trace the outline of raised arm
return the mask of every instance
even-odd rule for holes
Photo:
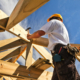
[[[38,38],[46,34],[45,33],[43,30],[39,30],[35,32],[31,35],[29,34],[27,34],[27,39]]]

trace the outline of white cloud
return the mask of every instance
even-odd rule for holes
[[[0,0],[0,9],[4,12],[9,16],[13,10],[16,5],[18,1],[19,0]],[[15,36],[11,34],[10,33],[6,31],[4,32],[0,32],[0,40],[11,38],[13,38]]]
[[[19,23],[24,29],[28,29],[26,28],[30,26],[26,25],[28,24],[27,19],[25,19]]]
[[[0,9],[2,10],[9,16],[13,10],[16,5],[18,1],[19,0],[0,0]]]

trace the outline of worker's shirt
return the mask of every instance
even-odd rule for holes
[[[49,50],[53,50],[55,45],[58,43],[60,43],[64,45],[67,45],[69,42],[69,37],[68,32],[65,26],[61,21],[54,19],[50,21],[43,26],[40,30],[43,30],[47,35],[48,33],[49,45],[48,43],[48,48]]]

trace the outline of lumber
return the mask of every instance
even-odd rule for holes
[[[12,63],[17,56],[13,56],[15,57],[10,58],[7,60],[5,61],[7,62],[11,62]],[[15,62],[15,64],[20,64],[17,62]]]
[[[16,48],[2,52],[0,52],[0,58],[1,60],[5,60],[9,58],[11,58],[15,56],[19,55],[21,47],[17,48]]]
[[[52,62],[52,56],[51,55],[44,47],[33,44],[33,46],[41,56],[45,59],[49,59],[52,66],[54,69],[54,66]]]
[[[11,62],[16,63],[15,59],[19,56],[15,56],[11,58]],[[8,62],[10,62],[9,60]]]
[[[15,63],[24,52],[26,50],[27,46],[26,46],[22,49],[21,50],[21,51],[19,55],[13,60],[13,63]]]
[[[9,17],[5,17],[7,18],[1,20],[0,23],[0,25],[4,26],[6,29],[6,27]],[[6,30],[1,28],[0,27],[0,32],[4,32]]]
[[[5,76],[2,77],[6,80],[17,80],[17,78],[16,78]]]
[[[4,32],[5,30],[1,28],[0,27],[0,32]]]
[[[26,55],[25,64],[27,67],[28,68],[31,66],[32,62],[32,58],[33,48],[32,43],[28,43],[27,46]]]
[[[34,62],[31,66],[32,66],[38,69],[45,70],[50,67],[51,67],[51,62],[50,64],[49,60],[41,58],[40,58]]]
[[[39,76],[39,78],[35,80],[51,80],[52,76],[52,72],[45,71]],[[16,80],[27,80],[25,79],[17,78],[19,79]],[[30,80],[32,79],[27,79],[29,80]],[[34,80],[33,78],[32,80]]]
[[[26,52],[25,51],[22,55],[23,58],[26,59],[25,56]],[[32,63],[36,62],[35,61],[32,57]]]
[[[3,80],[3,77],[0,77],[0,80]]]
[[[52,74],[52,72],[44,71],[37,80],[51,80],[53,72]]]
[[[9,20],[6,28],[9,29],[14,26],[14,25],[18,23],[31,14],[43,5],[50,0],[37,0],[39,1],[35,0],[19,0],[18,4],[17,4],[9,18]]]
[[[22,56],[26,61],[26,50],[22,55]],[[35,61],[32,57],[32,63],[36,62]]]
[[[35,44],[33,44],[34,49],[45,59],[49,59],[52,64],[52,57],[50,53],[43,47]]]
[[[6,50],[12,48],[16,47],[27,44],[27,42],[23,41],[25,40],[20,39],[17,37],[14,38],[3,40],[0,41],[0,51]]]
[[[32,67],[28,68],[30,69],[25,69],[28,67],[24,66],[23,66],[16,64],[8,62],[7,62],[0,60],[0,75],[8,76],[18,78],[31,78],[36,79],[40,76],[43,71],[43,70],[36,69]]]
[[[4,12],[0,10],[0,18],[1,20],[0,20],[0,28],[1,28],[8,31],[9,32],[13,34],[16,36],[24,40],[24,41],[26,41],[26,42],[30,42],[26,37],[27,35],[29,33],[26,31],[20,26],[18,24],[12,28],[8,30],[5,28],[6,22],[5,21],[7,20],[8,21],[8,18],[5,18],[5,17],[9,17]],[[33,39],[33,40],[31,40],[31,42],[38,45],[40,45],[45,47],[47,47],[47,46],[49,42],[48,42],[48,39],[45,38],[42,38],[42,37],[41,38]],[[2,24],[2,22],[5,22],[5,23]],[[3,19],[4,17],[5,19]],[[5,20],[5,19],[7,19]]]
[[[3,20],[7,20],[8,21],[5,17],[7,17],[7,16],[4,12],[0,10],[0,28],[1,28],[7,31],[20,38],[28,42],[29,42],[31,41],[27,39],[26,36],[28,33],[27,31],[26,31],[20,26],[18,24],[16,25],[12,28],[8,30],[7,30],[5,26],[6,24],[4,22],[4,25],[2,24]]]
[[[5,18],[2,18],[2,19],[0,17],[1,21],[0,21],[0,25],[5,27],[4,28],[6,28],[6,26],[9,19],[9,17],[6,16]],[[1,16],[1,13],[0,13],[0,16]],[[1,12],[1,11],[0,11]]]
[[[41,38],[36,38],[32,39],[32,43],[35,44],[45,47],[47,47],[49,43],[48,39],[47,38],[39,37]]]

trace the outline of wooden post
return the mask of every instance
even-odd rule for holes
[[[32,53],[33,49],[32,43],[28,43],[27,46],[26,55],[26,59],[25,64],[27,67],[28,69],[32,63],[32,55],[33,51]]]
[[[35,69],[34,67],[30,67],[28,70],[26,66],[22,66],[17,64],[12,63],[0,60],[0,75],[2,75],[6,76],[4,75],[17,78],[21,78],[25,79],[23,78],[30,79],[36,79],[42,74],[43,70]]]
[[[12,48],[16,47],[27,44],[27,42],[23,41],[25,40],[20,39],[17,37],[15,38],[14,38],[3,40],[0,41],[0,51],[6,50]]]
[[[3,78],[4,77],[0,76],[0,80],[3,80]]]
[[[19,48],[21,47],[9,50],[2,52],[0,52],[0,58],[1,60],[5,60],[9,58],[11,58],[15,56],[19,55],[20,51],[21,48]]]

